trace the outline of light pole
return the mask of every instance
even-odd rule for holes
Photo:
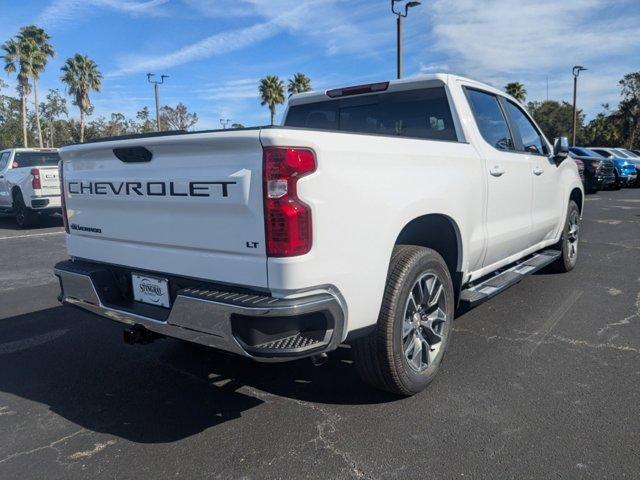
[[[220,122],[221,126],[222,124],[223,129],[225,129],[226,131],[228,124],[232,121],[229,119],[222,119],[221,117]]]
[[[577,80],[580,72],[588,70],[586,69],[588,68],[578,65],[573,67],[572,72],[574,78],[573,99],[573,117],[572,140],[572,146],[576,146],[576,139],[577,117]]]
[[[170,76],[162,74],[160,77],[160,80],[152,80],[153,77],[155,77],[155,74],[149,73],[147,75],[148,82],[154,85],[155,99],[156,108],[156,112],[157,132],[161,131],[160,114],[159,91],[159,85],[163,84],[165,79]]]
[[[421,5],[421,1],[409,1],[404,6],[404,11],[403,13],[401,6],[399,10],[396,10],[396,3],[403,1],[401,0],[391,0],[391,12],[397,16],[397,77],[398,79],[402,78],[403,70],[402,36],[403,18],[407,17],[409,9]]]

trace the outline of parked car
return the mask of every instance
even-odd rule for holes
[[[625,154],[613,148],[593,147],[589,147],[589,149],[605,157],[610,159],[614,162],[616,179],[615,188],[618,189],[624,187],[632,186],[635,182],[637,178],[635,164],[629,160]]]
[[[569,161],[566,137],[549,143],[530,116],[515,99],[488,85],[453,75],[439,74],[292,96],[281,127],[139,136],[70,146],[61,149],[67,247],[71,259],[55,265],[61,288],[60,301],[125,324],[128,343],[146,342],[158,335],[175,337],[268,363],[310,357],[319,362],[342,342],[350,341],[358,371],[369,384],[405,396],[421,391],[437,374],[453,333],[452,322],[457,305],[471,308],[547,265],[565,273],[576,266],[584,192],[575,162]]]
[[[614,162],[586,148],[580,147],[570,147],[570,156],[575,159],[579,159],[584,163],[585,169],[585,189],[587,193],[594,193],[600,189],[614,188],[616,180]]]
[[[27,228],[34,225],[38,220],[41,213],[48,214],[60,212],[61,206],[58,172],[58,163],[60,159],[57,149],[33,149],[18,148],[0,151],[0,211],[7,212],[15,215],[17,225],[22,228]]]
[[[634,186],[636,187],[640,187],[640,155],[635,153],[634,151],[622,148],[617,148],[616,150],[620,151],[625,154],[626,154],[629,161],[633,162],[636,168],[636,180]]]

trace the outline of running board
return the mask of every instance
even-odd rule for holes
[[[560,257],[561,253],[559,250],[548,249],[524,258],[506,269],[501,269],[496,273],[488,277],[484,277],[479,283],[471,284],[461,291],[460,298],[460,307],[465,309],[474,307],[480,304],[519,282],[527,276],[540,270]]]

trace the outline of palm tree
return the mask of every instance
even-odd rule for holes
[[[505,92],[513,97],[522,103],[525,101],[527,92],[523,85],[519,82],[510,82],[505,87]]]
[[[276,110],[276,105],[284,103],[285,99],[284,94],[284,82],[276,76],[269,75],[260,81],[259,90],[261,102],[263,106],[267,105],[269,108],[271,116],[271,125],[274,125]]]
[[[288,80],[288,90],[289,96],[299,93],[307,92],[312,90],[311,83],[311,79],[302,73],[296,73],[293,78]]]
[[[43,146],[43,140],[40,117],[37,84],[40,75],[44,70],[49,59],[54,56],[54,47],[49,43],[50,37],[43,29],[34,25],[30,25],[21,28],[20,32],[17,37],[20,43],[29,46],[26,50],[31,53],[31,57],[30,61],[31,67],[29,73],[33,84],[34,102],[34,110],[36,122],[39,144],[41,149]]]
[[[30,42],[22,42],[17,36],[3,43],[2,48],[4,51],[3,59],[5,64],[4,69],[9,74],[17,72],[18,88],[21,104],[21,121],[23,137],[23,144],[25,148],[28,147],[26,108],[26,99],[30,89],[29,80],[31,73],[31,61],[34,45]]]
[[[73,103],[80,109],[80,142],[84,142],[85,114],[89,113],[92,107],[88,94],[92,91],[100,92],[102,75],[98,69],[97,64],[87,56],[79,54],[75,54],[75,56],[66,60],[65,65],[60,69],[63,73],[61,79],[67,86],[67,93],[74,98]]]

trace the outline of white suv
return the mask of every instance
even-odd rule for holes
[[[0,151],[0,210],[15,214],[16,221],[19,227],[26,228],[34,225],[38,219],[38,212],[50,213],[59,212],[61,208],[58,168],[59,157],[57,149],[32,149],[19,148]]]

